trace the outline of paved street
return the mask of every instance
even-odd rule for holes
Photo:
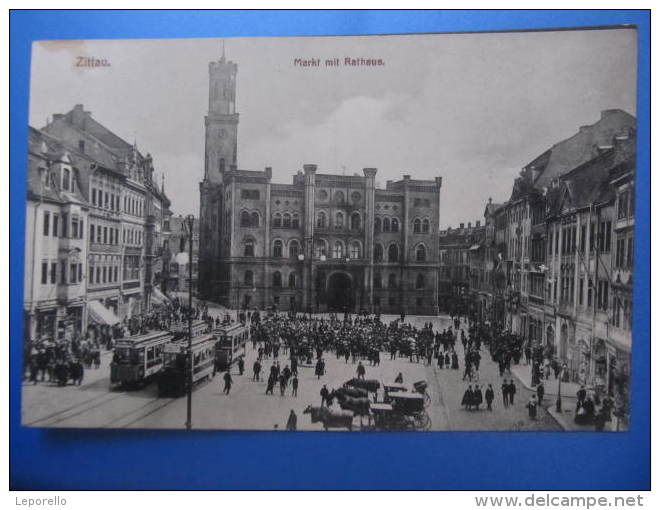
[[[139,428],[183,428],[186,417],[186,398],[171,399],[158,398],[155,383],[134,391],[110,390],[109,365],[111,355],[103,355],[101,368],[86,370],[84,383],[79,387],[71,386],[60,388],[48,383],[23,384],[23,424],[28,426]],[[332,354],[326,355],[326,374],[319,380],[314,374],[314,366],[300,366],[299,371],[300,384],[297,397],[292,397],[290,386],[282,397],[277,386],[274,395],[265,395],[266,383],[252,381],[252,366],[257,354],[249,343],[246,354],[246,373],[239,377],[236,366],[231,370],[234,383],[229,396],[223,395],[221,374],[197,387],[193,395],[193,427],[199,429],[284,429],[291,408],[297,413],[299,430],[322,430],[322,423],[312,424],[310,417],[302,412],[310,404],[320,406],[320,391],[324,383],[331,390],[354,376],[357,364],[336,359]],[[427,379],[432,402],[427,410],[432,422],[431,430],[561,430],[554,420],[544,409],[540,409],[537,421],[529,421],[525,404],[532,393],[516,380],[517,390],[515,405],[504,409],[500,392],[501,379],[486,350],[482,349],[482,359],[479,383],[484,390],[489,381],[494,386],[496,397],[493,410],[465,411],[460,404],[467,383],[462,381],[463,370],[450,370],[410,362],[406,357],[391,361],[389,353],[381,353],[381,365],[373,368],[366,362],[366,377],[392,382],[400,371],[406,384]],[[449,326],[448,318],[412,317],[406,319],[420,326],[431,319],[435,329]],[[268,371],[273,360],[264,360],[262,374]],[[458,341],[457,346],[462,366],[462,347]],[[283,369],[287,361],[280,355],[280,364]],[[384,321],[394,320],[394,316],[383,316]],[[354,425],[359,427],[359,418],[355,418]],[[552,405],[547,398],[544,405]]]

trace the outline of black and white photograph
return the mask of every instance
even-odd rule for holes
[[[637,32],[633,26],[594,29],[364,36],[34,41],[31,54],[23,311],[23,357],[21,425],[41,428],[184,429],[376,432],[476,431],[625,432],[631,427],[633,253],[635,221]]]

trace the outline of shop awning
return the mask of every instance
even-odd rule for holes
[[[120,322],[120,320],[114,313],[114,312],[105,307],[99,300],[92,300],[87,303],[87,307],[89,318],[93,321],[99,324],[112,326]]]

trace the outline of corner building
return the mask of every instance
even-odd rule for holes
[[[378,311],[385,313],[437,314],[438,242],[441,178],[417,181],[406,174],[400,181],[388,181],[384,190],[375,187],[376,168],[365,168],[362,175],[318,174],[316,165],[307,164],[293,176],[291,184],[272,183],[272,168],[267,167],[262,171],[240,170],[237,166],[238,115],[235,110],[237,65],[223,56],[220,60],[209,64],[209,112],[206,118],[205,176],[200,186],[200,290],[202,297],[235,308],[263,308],[274,306],[281,310],[318,311]]]

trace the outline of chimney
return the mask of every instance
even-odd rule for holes
[[[478,219],[476,222],[476,228],[478,228],[482,225],[479,224],[481,223]]]
[[[471,226],[471,222],[468,222],[468,229],[470,229],[472,225]]]
[[[460,229],[464,229],[465,225],[464,223],[460,223],[459,227]]]
[[[80,128],[85,129],[85,119],[87,112],[85,112],[82,104],[76,104],[72,111],[72,123],[76,126]]]
[[[268,180],[269,178],[269,181],[272,177],[272,167],[267,166],[266,168],[265,166],[265,173]]]

